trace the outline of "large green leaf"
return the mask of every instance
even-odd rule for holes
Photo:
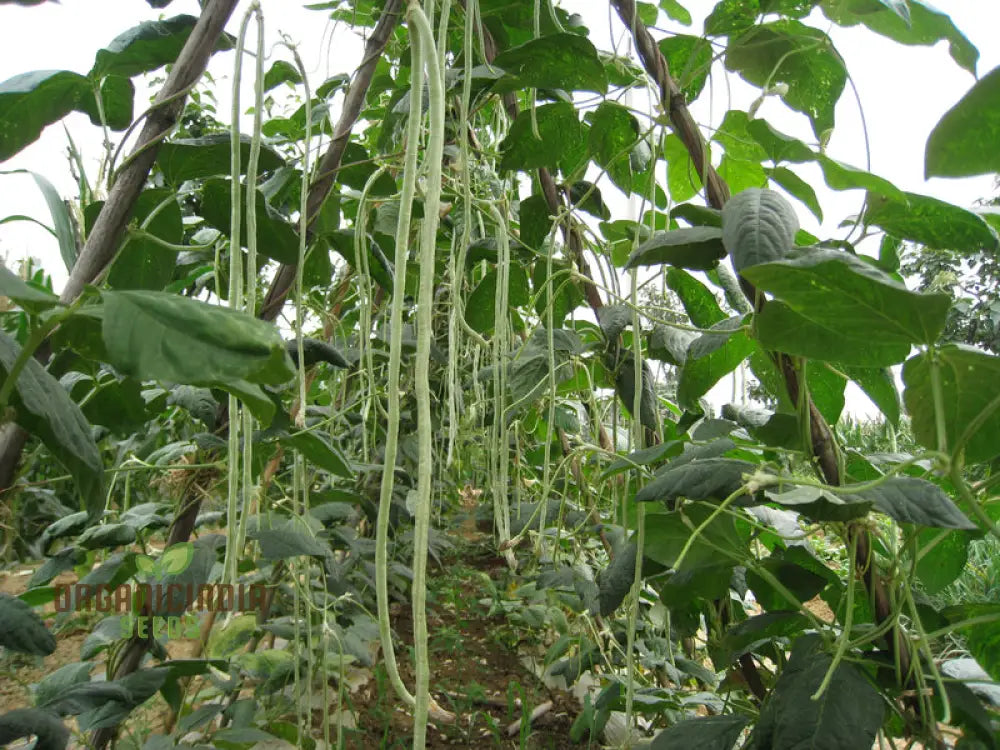
[[[713,57],[712,46],[706,38],[689,35],[677,34],[667,36],[659,42],[659,48],[667,62],[670,72],[688,103],[692,102],[699,96],[707,80]]]
[[[242,313],[172,294],[156,292],[107,291],[103,293],[105,308],[102,329],[103,339],[111,362],[122,373],[144,380],[158,379],[176,383],[219,387],[245,397],[247,385],[259,391],[255,384],[281,384],[294,377],[294,369],[276,327]]]
[[[37,139],[46,126],[61,119],[76,108],[81,99],[92,89],[86,78],[76,73],[68,71],[45,70],[20,74],[0,83],[0,161],[6,160]]]
[[[27,360],[11,396],[11,404],[15,409],[17,423],[44,443],[56,459],[66,467],[74,478],[78,490],[92,518],[104,507],[104,466],[90,427],[79,408],[56,379],[44,369],[38,361],[32,357]],[[21,349],[14,340],[5,333],[0,332],[0,375],[6,378]]]
[[[171,185],[178,186],[184,181],[231,174],[231,134],[211,134],[200,138],[178,139],[162,144],[157,154],[157,163],[166,181]],[[284,160],[279,153],[264,143],[260,149],[259,168],[261,172],[273,171],[284,165]],[[250,156],[251,136],[240,135],[241,173],[245,175]]]
[[[894,427],[898,427],[901,410],[900,397],[892,372],[885,368],[865,368],[845,366],[843,370],[865,393]]]
[[[293,448],[303,455],[306,459],[318,467],[334,475],[352,479],[354,475],[349,463],[338,447],[334,446],[325,436],[313,431],[302,431],[278,437],[280,442]]]
[[[986,462],[1000,454],[1000,409],[995,409],[983,420],[984,411],[997,397],[997,384],[1000,380],[1000,359],[967,346],[946,346],[933,353],[921,353],[906,361],[903,369],[904,401],[911,418],[914,435],[924,446],[937,449],[938,441],[935,414],[934,386],[931,368],[937,366],[939,370],[943,424],[946,437],[945,445],[951,450],[974,421],[978,426],[965,444],[965,459],[970,463]]]
[[[41,656],[52,654],[56,648],[56,641],[39,616],[29,605],[17,598],[0,592],[0,645],[12,651]]]
[[[63,750],[67,747],[71,732],[56,715],[49,711],[33,708],[19,708],[0,715],[0,744],[5,745],[21,738],[37,737],[33,747],[37,750]],[[23,0],[19,0],[21,4],[31,4]]]
[[[758,645],[779,638],[786,638],[799,633],[809,627],[810,622],[804,615],[795,611],[768,611],[733,625],[725,633],[720,644],[723,654],[719,665],[732,663],[741,655],[750,651]]]
[[[672,567],[685,547],[690,546],[680,569],[691,569],[699,566],[718,563],[723,559],[740,563],[745,561],[749,555],[750,528],[748,524],[737,525],[730,514],[719,514],[709,522],[708,518],[718,508],[710,504],[694,502],[685,504],[680,510],[666,513],[647,512],[646,518],[644,554],[652,560],[665,566]],[[704,528],[689,546],[693,530],[705,524]]]
[[[125,130],[132,123],[134,106],[135,86],[129,78],[113,74],[102,78],[98,91],[92,89],[82,96],[78,108],[89,116],[94,125],[106,124],[110,129],[118,131]],[[98,93],[100,97],[100,108],[97,101]]]
[[[761,290],[774,294],[783,304],[768,304],[758,318],[758,336],[765,347],[825,361],[838,361],[861,366],[883,366],[897,363],[906,355],[911,344],[929,344],[936,340],[944,326],[950,301],[947,295],[914,293],[883,272],[850,254],[831,250],[809,248],[795,252],[784,260],[758,265],[744,270],[743,274]]]
[[[913,241],[932,249],[941,249],[972,254],[983,250],[994,251],[998,246],[997,236],[986,222],[977,214],[932,197],[906,192],[901,200],[878,195],[869,194],[864,220],[868,224],[879,226],[888,233],[900,239]]]
[[[894,476],[883,480],[873,487],[852,493],[848,485],[839,494],[847,503],[871,501],[875,508],[901,523],[910,523],[935,528],[977,530],[976,525],[969,520],[941,488],[926,480],[905,476]]]
[[[771,180],[800,201],[814,214],[818,221],[823,222],[823,211],[814,189],[793,171],[785,167],[765,168],[765,174]]]
[[[544,167],[554,169],[566,161],[571,161],[587,149],[585,131],[572,104],[558,102],[538,107],[535,112],[538,133],[541,139],[535,137],[532,125],[532,112],[524,111],[517,116],[500,148],[502,155],[500,166],[501,171],[523,170],[528,171]]]
[[[820,136],[834,126],[834,110],[846,83],[847,74],[844,62],[825,33],[794,20],[782,20],[753,27],[745,33],[731,40],[726,51],[725,64],[727,69],[739,72],[744,79],[759,87],[785,82],[789,88],[781,97],[790,107],[809,116],[815,133]]]
[[[677,398],[680,405],[686,408],[696,408],[698,399],[703,396],[723,377],[736,369],[743,360],[750,355],[754,348],[754,342],[743,327],[743,321],[738,317],[734,317],[712,326],[713,332],[703,334],[690,343],[677,388]]]
[[[780,260],[786,256],[792,247],[799,224],[793,208],[780,194],[771,190],[750,188],[738,194],[728,201],[722,211],[722,241],[731,258],[736,271],[741,273],[751,266]]]
[[[571,33],[558,33],[543,36],[507,50],[496,57],[493,63],[507,74],[493,86],[497,92],[513,91],[527,88],[577,90],[584,90],[604,94],[607,90],[607,76],[596,49],[586,37]]]
[[[963,531],[949,531],[939,540],[940,531],[932,527],[919,531],[916,546],[918,551],[922,551],[925,546],[934,543],[932,547],[917,560],[916,571],[917,576],[927,593],[932,595],[937,594],[958,578],[964,571],[968,558],[969,534]]]
[[[693,325],[702,328],[708,328],[727,318],[714,294],[703,284],[685,271],[677,268],[669,268],[666,277],[667,285],[680,299],[685,311]]]
[[[927,141],[925,159],[925,177],[961,177],[1000,172],[1000,149],[995,148],[1000,136],[1000,67],[997,67],[977,82],[954,107],[945,114],[933,129]]]
[[[821,7],[828,18],[842,26],[853,26],[860,23],[872,30],[902,44],[911,45],[933,45],[942,40],[947,40],[952,59],[975,76],[979,52],[959,30],[945,13],[931,8],[921,0],[907,0],[908,19],[889,3],[882,0],[823,0]]]
[[[625,107],[613,102],[604,102],[594,111],[588,138],[590,153],[595,162],[607,171],[612,181],[626,194],[632,192],[633,176],[629,153],[639,137],[639,125],[635,118]]]
[[[691,227],[656,233],[632,252],[625,265],[626,269],[638,266],[665,264],[698,270],[709,270],[715,267],[717,261],[725,256],[725,249],[722,239],[722,230],[714,227]]]
[[[470,295],[466,303],[465,312],[466,321],[470,327],[479,332],[491,331],[495,324],[495,301],[497,290],[497,270],[490,270],[483,278]],[[508,301],[511,309],[527,304],[530,300],[527,275],[522,266],[512,264],[509,269],[508,288]]]
[[[106,47],[97,52],[90,76],[95,80],[111,74],[130,77],[174,63],[197,22],[197,18],[189,15],[179,15],[165,20],[144,22],[120,34]],[[221,34],[215,50],[231,49],[235,40],[228,34]]]
[[[819,636],[810,634],[795,640],[790,658],[764,705],[747,747],[756,750],[808,747],[812,750],[844,750],[848,748],[870,748],[882,724],[885,708],[881,695],[858,668],[849,662],[841,661],[833,670],[832,679],[818,700],[811,699],[823,682],[832,664],[832,657],[823,651],[823,642]]]
[[[637,502],[662,501],[672,506],[677,499],[683,497],[693,500],[703,500],[708,499],[723,500],[741,489],[745,483],[742,475],[755,471],[755,465],[747,461],[725,458],[708,458],[695,460],[675,466],[670,466],[639,491],[635,498]]]
[[[282,263],[294,265],[298,262],[299,243],[297,228],[278,214],[266,201],[259,188],[255,193],[258,252],[267,257]],[[214,178],[206,181],[202,188],[202,214],[206,221],[220,231],[226,233],[230,232],[231,218],[231,181],[224,179]],[[246,186],[241,184],[240,198],[243,208],[241,212],[241,246],[246,247],[248,236],[246,220]]]

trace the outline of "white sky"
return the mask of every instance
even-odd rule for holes
[[[829,23],[818,12],[809,20],[829,33],[855,79],[866,118],[871,149],[871,171],[892,180],[901,189],[933,195],[965,207],[994,193],[991,177],[960,180],[922,179],[925,140],[936,122],[975,81],[950,58],[945,41],[933,47],[905,47],[859,27],[846,30]],[[5,3],[0,9],[0,82],[24,71],[64,68],[84,74],[91,68],[95,52],[123,30],[161,14],[142,0],[64,0],[29,8]],[[325,13],[307,10],[295,0],[261,0],[269,45],[279,39],[279,30],[297,43],[314,87],[331,75],[352,72],[360,59],[363,41],[347,27],[331,28]],[[1000,65],[1000,3],[989,0],[946,0],[940,5],[980,51],[979,76]],[[66,139],[61,124],[50,126],[39,140],[0,166],[0,170],[28,169],[46,176],[68,199],[76,195],[65,157]],[[29,255],[42,259],[59,289],[66,277],[53,236],[26,221],[0,225],[0,253],[12,262]],[[795,170],[817,190],[826,220],[821,228],[805,208],[795,203],[803,228],[823,237],[839,235],[837,224],[860,209],[863,191],[828,192],[815,165],[795,165]],[[717,127],[728,108],[746,109],[758,93],[717,64],[712,77],[712,97],[703,95],[693,108],[696,119],[705,127]],[[829,156],[862,168],[866,167],[863,132],[857,103],[848,87],[837,109],[835,134],[828,148]],[[49,223],[48,211],[30,176],[0,174],[0,218],[19,213]],[[582,15],[598,49],[624,48],[623,32],[616,15],[609,30],[609,5],[595,0],[561,0],[562,7]],[[94,176],[101,151],[101,134],[83,114],[72,114],[64,121]],[[777,127],[810,143],[814,140],[807,120],[772,97],[757,112]],[[220,119],[227,119],[233,55],[216,54],[210,69],[218,83]],[[699,34],[705,17],[715,0],[681,0],[696,19],[689,32]],[[174,0],[165,15],[200,12],[197,0]],[[234,34],[250,0],[243,0],[227,28]],[[244,103],[251,103],[252,67],[244,71]],[[267,67],[275,57],[289,58],[286,50],[270,45]],[[661,14],[660,25],[678,32],[687,31]],[[859,413],[871,411],[851,396],[848,409]],[[140,87],[135,112],[141,111],[149,93]],[[623,201],[611,201],[617,219],[626,215]]]

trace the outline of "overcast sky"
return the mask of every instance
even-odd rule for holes
[[[925,140],[936,122],[971,86],[975,79],[951,60],[944,41],[933,47],[904,47],[859,27],[841,30],[817,13],[809,20],[829,33],[855,79],[865,116],[871,148],[871,170],[908,191],[930,194],[963,206],[995,193],[991,177],[960,180],[923,180]],[[142,0],[65,0],[29,8],[7,3],[0,6],[0,81],[31,70],[66,69],[85,74],[92,65],[95,52],[123,30],[161,15]],[[361,57],[362,39],[347,27],[328,24],[326,13],[306,10],[297,0],[262,0],[270,59],[288,58],[288,52],[275,44],[281,31],[297,43],[314,87],[331,75],[352,72]],[[993,0],[946,0],[940,5],[980,51],[979,76],[1000,65],[1000,3]],[[1,170],[26,169],[42,173],[69,199],[76,196],[65,158],[66,138],[61,124],[50,126],[38,141],[0,166]],[[53,236],[26,221],[0,225],[0,255],[7,255],[10,264],[28,255],[41,258],[59,289],[66,277]],[[839,235],[838,223],[860,209],[863,191],[827,192],[817,167],[797,164],[795,169],[816,188],[826,219],[821,228],[807,210],[796,204],[803,227],[823,237]],[[703,95],[693,108],[696,119],[706,128],[717,126],[728,108],[747,109],[757,92],[716,64],[710,96]],[[865,168],[865,146],[858,104],[848,87],[838,105],[835,134],[827,151],[832,157]],[[19,213],[49,222],[47,209],[30,176],[0,174],[0,218]],[[596,47],[625,49],[627,44],[616,16],[609,24],[609,4],[592,0],[563,0],[560,5],[583,16]],[[808,120],[771,97],[757,113],[779,128],[808,142],[814,141]],[[93,171],[101,150],[100,133],[83,114],[72,114],[64,122]],[[210,68],[218,83],[221,119],[227,118],[233,55],[216,55]],[[681,0],[696,19],[689,33],[701,33],[703,19],[715,2]],[[176,0],[167,9],[169,15],[200,12],[196,0]],[[227,29],[234,34],[250,0],[241,2]],[[247,106],[251,101],[252,65],[248,62],[244,75]],[[661,15],[659,24],[676,32],[686,30]],[[135,112],[141,111],[149,92],[140,88]]]

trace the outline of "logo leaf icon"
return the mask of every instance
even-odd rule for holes
[[[157,566],[155,560],[151,556],[143,554],[137,554],[135,557],[136,568],[141,572],[148,575],[153,574]]]
[[[193,558],[194,553],[193,544],[189,542],[185,542],[174,545],[163,552],[159,562],[161,570],[170,575],[176,575],[184,571],[190,564]]]

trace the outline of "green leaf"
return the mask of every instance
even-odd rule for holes
[[[625,107],[613,102],[603,102],[594,112],[588,137],[590,154],[596,163],[607,171],[612,181],[627,195],[632,191],[633,177],[629,153],[639,137],[639,126],[635,118]]]
[[[933,353],[921,353],[908,360],[903,367],[904,401],[911,418],[914,435],[919,442],[930,448],[937,448],[939,442],[936,428],[934,390],[931,370],[936,361],[939,373],[943,422],[948,449],[953,450],[957,441],[974,421],[979,424],[965,445],[965,458],[968,463],[985,463],[1000,454],[1000,409],[995,409],[984,419],[979,419],[997,395],[996,385],[1000,380],[1000,359],[967,346],[945,346]]]
[[[864,517],[873,505],[871,500],[848,502],[836,495],[818,488],[801,486],[784,492],[765,491],[768,499],[784,506],[814,521],[827,521],[844,522]]]
[[[734,317],[712,326],[713,332],[703,334],[689,344],[686,360],[680,374],[677,390],[678,403],[685,408],[696,408],[698,399],[703,396],[723,377],[737,368],[744,359],[750,355],[754,348],[754,343],[747,332],[742,326],[743,322],[739,317]]]
[[[12,392],[10,403],[16,409],[16,422],[41,440],[59,462],[68,469],[91,517],[95,517],[104,507],[104,466],[90,427],[79,408],[56,379],[33,357],[29,357]],[[5,333],[0,332],[0,374],[6,379],[21,349],[12,338]]]
[[[799,633],[810,626],[810,621],[798,611],[778,611],[765,612],[733,625],[725,632],[720,645],[724,657],[719,660],[719,666],[732,664],[743,654],[753,651],[758,645],[780,638],[786,638]]]
[[[650,745],[650,750],[672,750],[676,748],[697,748],[701,750],[732,750],[744,728],[750,722],[748,717],[737,715],[720,715],[686,719],[678,722],[656,736]]]
[[[597,580],[599,591],[599,611],[602,617],[608,617],[616,611],[630,591],[635,578],[635,573],[637,546],[634,541],[620,548],[609,564],[597,574]]]
[[[863,368],[844,366],[843,370],[862,390],[880,410],[887,419],[894,427],[898,427],[901,409],[900,398],[893,375],[890,370],[883,368]]]
[[[34,312],[38,312],[60,304],[58,297],[51,293],[29,285],[22,279],[0,264],[0,294],[14,301],[23,308]]]
[[[704,27],[705,34],[711,36],[729,35],[734,36],[754,25],[757,16],[760,12],[760,0],[719,0],[705,20]]]
[[[668,36],[661,40],[658,45],[668,64],[670,72],[684,96],[686,102],[691,103],[699,96],[707,81],[713,57],[712,47],[707,39],[690,35],[678,34],[672,36]]]
[[[0,592],[0,646],[21,653],[43,656],[54,653],[56,649],[56,640],[45,626],[42,620],[29,605],[17,598]]]
[[[963,573],[968,558],[969,534],[961,531],[949,531],[939,541],[917,560],[916,571],[917,577],[928,594],[934,595],[940,592],[953,582]],[[921,552],[929,543],[935,542],[941,534],[939,530],[927,528],[920,531],[916,538],[916,549]]]
[[[341,451],[324,436],[314,431],[303,431],[280,437],[279,442],[293,448],[302,454],[309,462],[333,475],[348,478],[353,478],[355,473]]]
[[[252,614],[238,614],[226,623],[224,627],[213,629],[206,647],[206,653],[214,658],[227,659],[237,654],[242,648],[248,644],[257,628],[256,616]]]
[[[519,209],[520,233],[520,240],[529,248],[537,252],[542,252],[544,243],[551,230],[553,222],[550,216],[547,203],[543,195],[535,194],[521,201]]]
[[[668,465],[665,470],[638,492],[635,498],[636,502],[662,501],[672,506],[676,500],[682,497],[692,500],[724,500],[741,489],[744,484],[743,474],[754,473],[755,465],[746,461],[724,458],[709,458],[695,460],[676,466]]]
[[[42,193],[48,208],[59,245],[60,254],[67,271],[71,271],[76,261],[77,255],[77,235],[67,203],[63,201],[55,186],[40,174],[31,172],[33,179]]]
[[[624,268],[628,269],[638,266],[665,264],[698,270],[711,270],[726,253],[722,240],[722,230],[714,227],[691,227],[664,232],[656,232],[652,238],[639,245],[631,254]]]
[[[819,700],[812,700],[832,665],[832,657],[823,651],[822,639],[817,635],[812,634],[799,637],[793,645],[790,658],[764,705],[748,744],[754,750],[777,748],[808,747],[812,750],[839,750],[871,747],[883,722],[885,707],[882,697],[860,670],[849,662],[841,661],[833,670],[832,678]]]
[[[254,536],[259,542],[262,556],[268,560],[277,560],[300,556],[307,556],[324,557],[330,553],[330,548],[328,544],[302,531],[291,521],[284,527],[259,531]]]
[[[548,321],[547,307],[550,303],[550,291],[553,308],[553,327],[561,326],[566,316],[583,302],[583,295],[575,283],[564,283],[567,277],[566,272],[571,265],[563,259],[553,260],[552,264],[553,283],[548,285],[547,262],[536,261],[532,273],[532,287],[535,293],[535,310],[542,320]]]
[[[839,493],[846,502],[871,501],[875,508],[901,523],[909,523],[936,528],[977,530],[977,526],[969,520],[941,488],[926,480],[905,476],[894,476],[882,480],[874,487],[851,493],[848,485]]]
[[[666,276],[667,286],[679,297],[687,315],[693,325],[702,328],[709,328],[726,318],[715,296],[707,287],[685,271],[675,268],[669,268]]]
[[[800,602],[806,602],[814,598],[831,582],[837,580],[835,574],[827,570],[820,561],[804,548],[799,545],[783,549],[778,549],[767,558],[748,569],[746,575],[747,584],[752,590],[756,599],[762,608],[770,612],[786,610],[795,606],[795,602],[789,600],[782,591],[771,583],[772,578],[776,580]],[[766,571],[770,576],[761,575],[760,570]]]
[[[850,254],[831,250],[810,248],[797,251],[784,260],[744,268],[743,275],[760,289],[773,294],[784,304],[767,304],[757,321],[759,339],[765,347],[801,356],[862,366],[885,366],[902,361],[912,344],[935,342],[943,328],[950,302],[947,295],[914,293],[883,272]]]
[[[979,215],[935,198],[906,192],[902,200],[869,194],[864,219],[866,223],[878,226],[890,234],[900,239],[913,241],[932,249],[942,249],[971,254],[981,251],[994,251],[1000,246],[996,234]]]
[[[80,101],[92,91],[90,85],[85,77],[73,72],[46,70],[20,74],[0,83],[0,161],[6,160],[37,139],[46,126],[61,119],[75,109]]]
[[[179,15],[165,20],[144,22],[120,34],[106,47],[97,52],[94,64],[89,75],[96,80],[113,73],[128,78],[174,63],[197,22],[197,18],[189,15]],[[229,34],[223,34],[216,45],[215,50],[232,49],[234,40]]]
[[[78,108],[89,116],[92,123],[98,126],[105,124],[112,130],[119,131],[126,130],[133,121],[135,86],[129,78],[119,75],[107,75],[100,83],[99,92],[101,103],[100,109],[97,102],[97,92],[93,88],[82,95]]]
[[[574,154],[586,151],[586,138],[585,131],[572,104],[558,102],[537,107],[535,113],[540,141],[532,132],[531,111],[522,111],[515,120],[500,147],[501,154],[500,171],[531,170],[543,168],[557,169],[563,161],[574,159]]]
[[[663,158],[667,164],[667,179],[668,189],[673,200],[679,203],[694,197],[702,187],[701,180],[686,148],[678,136],[672,133],[663,138]]]
[[[158,379],[184,384],[240,389],[247,380],[251,383],[282,384],[294,377],[294,370],[278,331],[274,326],[239,312],[171,294],[158,292],[104,291],[103,295],[105,308],[102,332],[110,360],[121,373],[144,380]]]
[[[652,371],[644,360],[640,379],[642,390],[640,397],[640,422],[645,428],[655,431],[659,430],[659,420],[658,403],[653,384],[654,380]],[[629,351],[615,368],[615,385],[616,391],[624,407],[630,415],[633,411],[635,400],[635,361],[633,353]]]
[[[787,192],[800,201],[812,212],[819,222],[823,222],[823,213],[814,189],[794,172],[785,167],[765,168],[766,175]]]
[[[688,10],[676,0],[660,0],[659,6],[670,18],[684,25],[691,25],[692,18]]]
[[[297,67],[288,61],[282,60],[277,60],[271,66],[266,73],[264,79],[264,91],[266,92],[271,90],[283,83],[297,84],[302,83],[302,77]]]
[[[33,746],[36,750],[65,750],[68,744],[70,735],[69,730],[57,716],[48,711],[35,708],[22,708],[6,712],[0,716],[0,745],[5,745],[19,739],[35,736],[36,740]]]
[[[66,664],[47,674],[39,682],[34,693],[34,701],[37,706],[41,706],[47,703],[60,692],[70,687],[90,680],[90,673],[94,666],[93,662],[76,662]]]
[[[647,512],[644,554],[652,560],[668,567],[673,567],[679,555],[691,539],[693,530],[706,524],[700,535],[695,537],[681,566],[681,570],[691,569],[704,565],[720,563],[720,557],[739,563],[745,562],[749,553],[750,527],[745,524],[738,527],[730,514],[719,514],[708,523],[708,518],[718,507],[703,503],[687,503],[679,510],[667,513]]]
[[[497,292],[497,270],[490,270],[483,278],[470,295],[466,303],[465,312],[466,321],[472,329],[481,332],[491,331],[495,324],[495,300]],[[510,308],[515,308],[526,304],[530,301],[527,276],[522,266],[512,264],[509,269],[508,300]]]
[[[964,95],[962,99],[943,116],[931,132],[926,145],[925,160],[925,178],[936,177],[961,177],[1000,172],[1000,152],[994,147],[1000,135],[1000,67],[996,67],[981,79]]]
[[[847,74],[844,62],[825,33],[795,20],[781,20],[771,23],[755,26],[738,37],[730,39],[725,58],[726,68],[738,72],[745,80],[759,87],[781,83],[788,84],[788,91],[781,97],[788,106],[807,115],[811,120],[814,132],[819,136],[834,127],[834,110],[846,83]]]
[[[586,37],[571,33],[557,33],[543,36],[516,47],[508,49],[497,56],[493,63],[507,74],[494,85],[494,90],[500,93],[528,88],[546,89],[583,90],[604,94],[607,90],[607,76],[596,49]]]
[[[159,291],[172,279],[177,263],[177,252],[167,248],[151,239],[139,236],[130,236],[126,240],[110,268],[108,282],[111,287],[117,289],[147,289]],[[174,192],[164,189],[149,189],[140,194],[135,203],[132,221],[136,226],[141,225],[151,213],[157,212],[144,231],[168,243],[179,244],[183,241],[184,230],[180,204],[172,198]],[[95,217],[103,203],[87,206],[88,227],[92,225],[89,217]]]
[[[942,40],[948,41],[950,53],[955,62],[975,76],[979,52],[959,30],[945,13],[931,8],[921,0],[907,0],[909,11],[909,21],[886,2],[879,0],[882,8],[864,0],[849,0],[845,2],[823,2],[821,6],[826,16],[839,25],[852,26],[861,23],[873,31],[905,45],[933,45]]]
[[[257,217],[257,242],[259,252],[267,257],[285,264],[295,265],[298,261],[299,243],[297,229],[270,207],[261,191],[256,189],[255,201]],[[206,181],[202,188],[202,215],[209,224],[225,234],[230,231],[231,217],[231,184],[229,180],[214,178]],[[246,224],[246,210],[241,210],[241,246],[246,247],[248,235]],[[246,186],[241,184],[240,197],[242,206],[246,206]]]
[[[780,260],[786,256],[793,245],[795,234],[800,226],[791,205],[775,191],[763,189],[748,189],[730,199],[722,210],[722,240],[732,259],[734,268],[740,273],[751,266]]]
[[[734,193],[741,193],[750,189],[761,189],[767,187],[767,175],[759,163],[732,158],[729,154],[724,154],[718,168],[719,175],[730,186]]]
[[[122,523],[117,524],[102,524],[90,527],[78,538],[77,544],[84,549],[99,549],[114,548],[132,544],[136,539],[135,527]]]
[[[650,333],[647,354],[649,358],[655,359],[677,366],[681,366],[686,362],[688,349],[691,343],[699,336],[694,332],[670,326],[657,324]]]
[[[168,184],[176,187],[185,181],[231,174],[231,133],[219,133],[198,138],[176,139],[162,144],[159,149],[156,162]],[[271,172],[285,165],[284,160],[278,152],[266,144],[262,144],[259,160],[259,172]],[[245,175],[249,163],[252,138],[247,135],[240,135],[240,174]]]

